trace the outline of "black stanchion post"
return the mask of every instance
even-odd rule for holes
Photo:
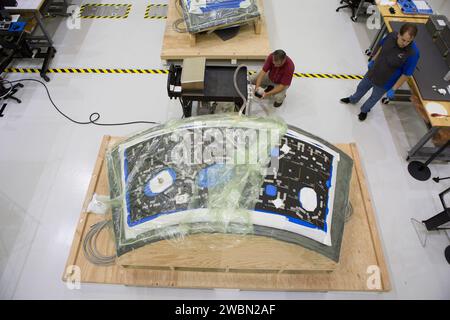
[[[418,180],[423,181],[424,181],[428,180],[431,176],[431,172],[428,166],[433,160],[437,157],[447,148],[450,143],[450,139],[445,144],[438,149],[425,163],[422,163],[418,161],[412,161],[408,166],[408,170],[411,176]]]

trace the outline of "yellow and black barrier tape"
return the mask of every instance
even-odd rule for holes
[[[159,69],[120,69],[98,68],[53,68],[48,70],[48,73],[83,74],[167,74],[169,70]],[[36,68],[8,68],[4,71],[11,73],[40,73],[40,69]]]
[[[150,15],[150,11],[152,8],[163,7],[167,7],[167,4],[149,4],[146,9],[144,17],[144,19],[167,19],[167,16],[164,16]]]
[[[53,68],[48,70],[48,73],[75,74],[168,74],[168,69],[122,69],[100,68]],[[344,74],[312,73],[294,73],[294,78],[306,78],[325,79],[348,80],[359,80],[364,77],[360,75]],[[9,68],[5,69],[6,72],[13,73],[40,73],[40,68],[18,68]],[[249,71],[249,75],[257,73],[254,71]]]
[[[82,5],[80,9],[79,18],[88,19],[127,19],[131,10],[132,6],[131,4],[113,4],[93,3],[87,3]],[[97,15],[93,15],[83,16],[82,14],[86,8],[87,7],[126,7],[126,11],[124,15],[104,16]]]
[[[319,73],[315,74],[307,73],[294,73],[294,77],[299,78],[309,78],[326,79],[330,79],[351,80],[358,80],[363,79],[363,76],[359,75],[338,74],[327,74]]]
[[[363,76],[359,75],[345,74],[338,74],[318,73],[299,73],[295,72],[293,76],[295,78],[307,78],[324,79],[328,79],[349,80],[359,80],[363,79]],[[251,75],[256,73],[256,71],[249,71],[250,76]]]

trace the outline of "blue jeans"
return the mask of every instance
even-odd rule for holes
[[[358,102],[370,89],[373,89],[371,96],[367,100],[361,107],[361,112],[368,113],[383,96],[387,90],[381,87],[374,85],[368,78],[366,74],[358,85],[357,90],[353,95],[349,97],[350,103],[354,104]]]

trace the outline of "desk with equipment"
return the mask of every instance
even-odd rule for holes
[[[433,13],[429,10],[421,11],[422,12],[407,10],[403,9],[403,3],[405,3],[405,1],[397,1],[399,2],[394,1],[392,2],[396,2],[393,6],[387,5],[383,5],[382,6],[381,1],[377,0],[377,7],[382,17],[393,17],[402,18],[406,17],[423,18],[428,18],[431,13]]]
[[[207,61],[203,58],[189,58],[184,60],[183,66],[170,65],[167,85],[167,89],[169,98],[179,99],[183,108],[183,113],[184,117],[190,117],[192,114],[192,106],[194,101],[203,103],[222,102],[231,102],[235,104],[235,110],[239,110],[242,106],[244,101],[235,88],[235,76],[236,78],[236,84],[246,100],[248,96],[247,79],[247,67],[205,65]]]
[[[18,1],[2,0],[1,2],[4,6],[4,10],[8,15],[17,17],[21,21],[25,23],[25,36],[26,50],[20,50],[20,54],[15,55],[14,58],[27,58],[44,59],[40,74],[42,78],[46,81],[50,80],[46,74],[51,60],[54,56],[56,52],[50,34],[44,25],[43,16],[66,16],[70,15],[66,13],[68,5],[67,0],[63,0],[59,2],[52,0],[28,0]],[[12,30],[8,29],[3,29],[0,37],[9,37]]]
[[[416,20],[407,19],[408,22],[414,22],[418,28],[419,32],[415,40],[416,44],[419,48],[421,57],[418,64],[415,72],[409,84],[414,95],[418,97],[423,110],[422,114],[426,115],[426,120],[430,126],[429,130],[409,152],[407,160],[413,160],[426,159],[436,152],[437,148],[431,147],[424,147],[426,143],[442,129],[450,129],[450,83],[444,79],[450,70],[449,59],[443,55],[441,51],[433,40],[433,36],[426,25],[426,21],[422,19]],[[405,21],[404,19],[386,18],[386,24],[389,32],[400,30],[401,26]],[[450,156],[448,151],[439,155],[438,160],[450,160]],[[446,34],[450,31],[447,28]]]

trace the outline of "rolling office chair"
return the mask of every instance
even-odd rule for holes
[[[423,247],[427,246],[426,245],[427,237],[429,231],[450,230],[450,209],[448,201],[445,196],[450,193],[450,187],[445,190],[439,194],[439,197],[443,207],[443,211],[426,220],[418,221],[417,219],[411,218],[411,222]],[[450,246],[447,246],[444,251],[444,254],[447,261],[450,265]],[[450,239],[448,233],[445,233],[448,238]]]
[[[14,95],[18,92],[19,88],[23,88],[25,86],[21,83],[16,83],[18,84],[14,84],[11,88],[6,88],[2,85],[4,84],[0,84],[0,95],[1,99],[6,100],[11,99],[17,102],[17,103],[21,103],[22,101],[16,97]]]
[[[344,4],[345,2],[345,5],[341,6],[336,9],[336,12],[338,12],[342,9],[346,8],[350,8],[352,11],[351,20],[355,22],[356,22],[361,10],[364,3],[365,2],[369,3],[374,4],[374,0],[341,0],[339,4]]]
[[[4,71],[12,61],[17,53],[24,53],[25,50],[28,55],[31,52],[26,43],[24,37],[25,32],[22,32],[17,35],[2,37],[0,37],[0,44],[1,48],[0,53],[0,74],[4,72]],[[17,102],[17,103],[21,103],[21,100],[14,96],[23,85],[24,84],[19,83],[15,84],[11,87],[5,87],[1,81],[2,79],[0,76],[0,97],[4,100],[11,99]]]

